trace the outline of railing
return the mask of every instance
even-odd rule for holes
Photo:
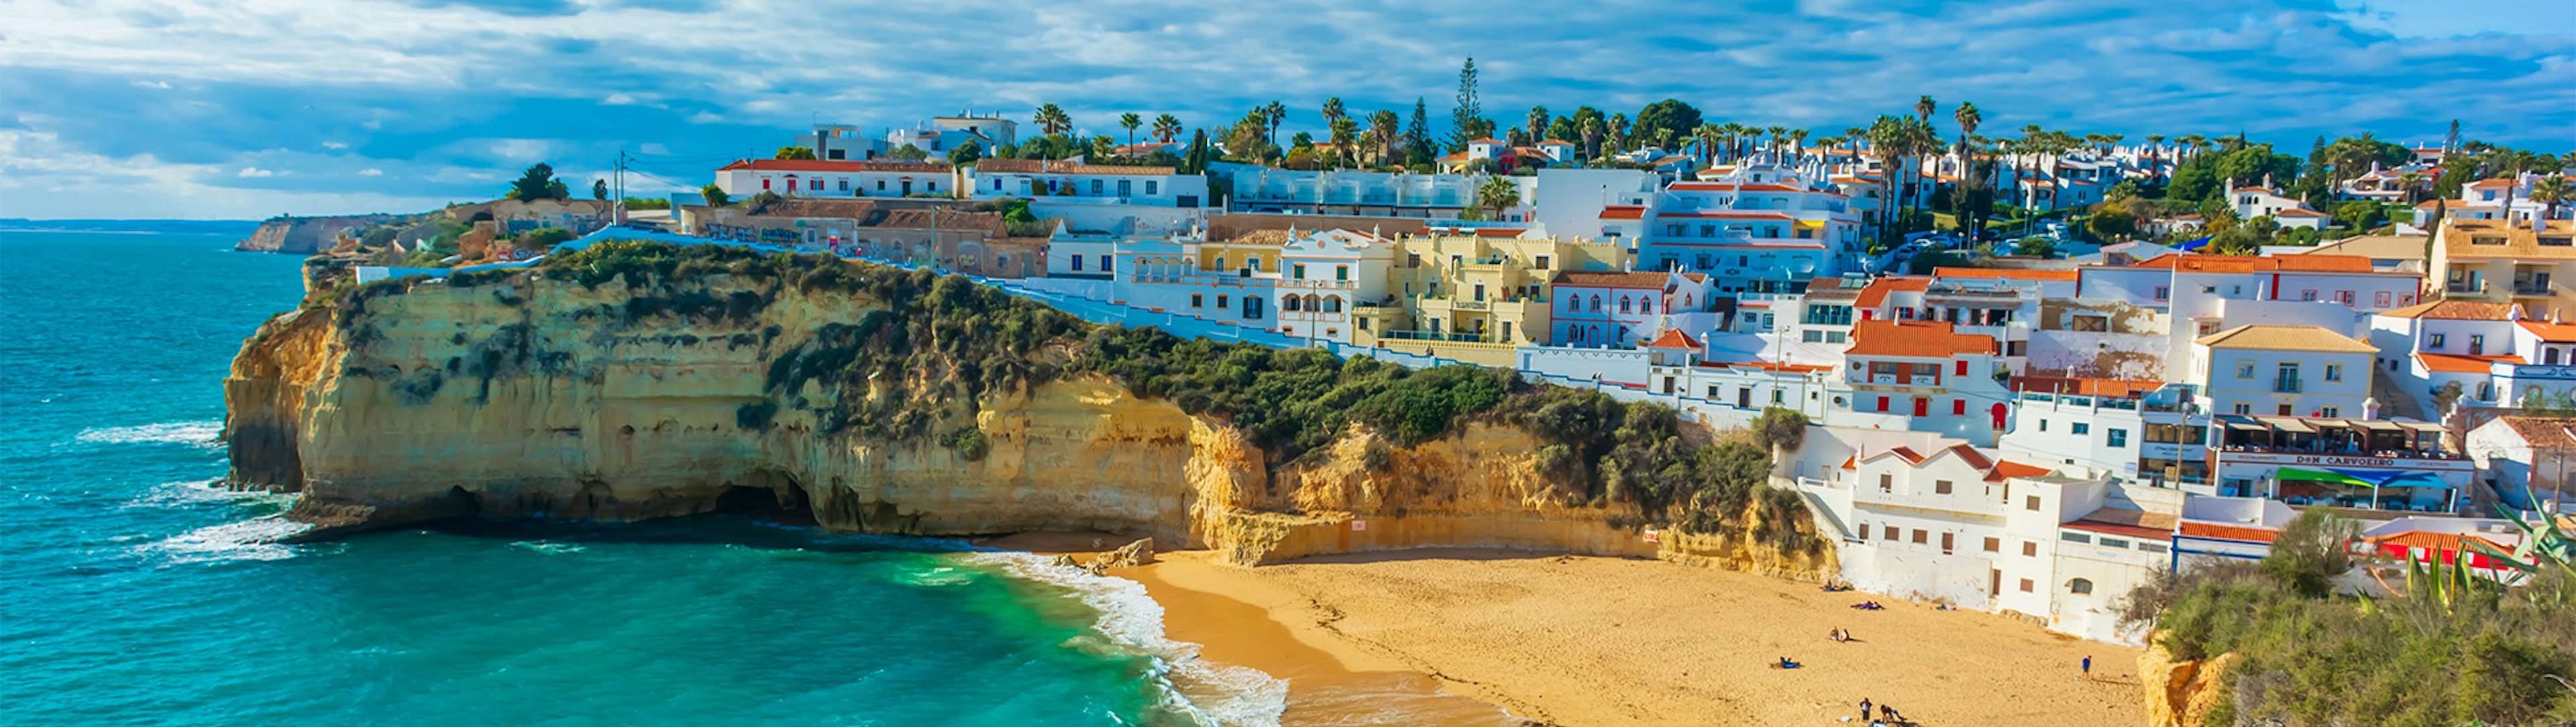
[[[2295,379],[2276,379],[2273,386],[2272,391],[2280,393],[2300,393],[2303,389],[2301,380]]]
[[[2457,281],[2452,281],[2446,285],[2445,292],[2452,293],[2466,294],[2473,293],[2484,293],[2486,286],[2482,283],[2473,284]]]
[[[1384,331],[1377,336],[1382,339],[1393,340],[1417,340],[1447,342],[1492,343],[1489,336],[1485,334],[1461,332],[1456,333],[1432,331]]]
[[[2381,450],[2366,450],[2336,447],[2274,447],[2254,445],[2238,445],[2220,444],[2209,445],[2209,449],[2221,452],[2349,457],[2366,457],[2388,459],[2461,460],[2470,459],[2465,455],[2442,451],[2405,448]]]
[[[2520,296],[2543,296],[2552,295],[2549,284],[2544,283],[2527,283],[2518,281],[2513,286],[2514,294]]]

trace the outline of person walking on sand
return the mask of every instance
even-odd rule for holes
[[[1861,719],[1865,721],[1869,720],[1872,713],[1873,704],[1870,699],[1864,698],[1860,703]]]
[[[2091,656],[2087,655],[2082,658],[2081,665],[2082,673],[2084,677],[2089,679],[2090,668],[2092,661]]]

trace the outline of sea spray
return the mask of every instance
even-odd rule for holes
[[[75,441],[94,444],[123,444],[146,443],[181,444],[211,449],[219,448],[223,422],[217,421],[193,421],[85,429],[73,437]]]
[[[1253,668],[1212,663],[1200,657],[1198,644],[1171,640],[1165,636],[1162,606],[1151,598],[1142,584],[1129,579],[1093,575],[1087,571],[1056,565],[1051,557],[1019,552],[977,552],[969,556],[1005,570],[1012,576],[1064,588],[1100,615],[1096,628],[1120,647],[1154,658],[1166,694],[1173,700],[1169,705],[1214,727],[1277,727],[1286,707],[1287,683]]]

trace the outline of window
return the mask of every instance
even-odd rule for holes
[[[1881,474],[1879,480],[1879,486],[1882,492],[1892,492],[1892,475],[1888,474]]]
[[[1954,533],[1945,532],[1940,535],[1942,553],[1947,554],[1952,552],[1954,548]]]
[[[1876,397],[1877,411],[1882,412],[1889,411],[1889,397],[1884,396]]]
[[[1899,539],[1901,530],[1893,525],[1882,527],[1882,540],[1895,541]]]
[[[2143,552],[2161,554],[2170,552],[2169,546],[2161,543],[2146,542],[2142,541],[2137,544],[2137,549]]]
[[[2169,286],[2156,286],[2154,300],[2170,300],[2170,290]]]
[[[2284,403],[2278,405],[2276,413],[2279,416],[2294,416],[2294,408],[2292,404]]]
[[[2342,381],[2342,366],[2339,364],[2327,364],[2324,368],[2324,381],[2337,382]]]
[[[1717,385],[1708,385],[1706,392],[1706,398],[1714,400],[1720,396],[1721,387]]]
[[[2048,422],[2044,419],[2039,419],[2037,430],[2045,433],[2048,429]]]
[[[2041,497],[2034,495],[2026,496],[2025,508],[2029,511],[2039,511],[2041,508]]]
[[[2060,540],[2065,542],[2083,544],[2090,544],[2092,541],[2091,536],[2087,534],[2074,532],[2061,532]]]
[[[1410,269],[1420,267],[1421,259],[1419,253],[1408,253],[1406,267]]]
[[[2483,355],[2483,335],[2470,335],[2469,341],[2467,354],[2471,355]]]
[[[1651,314],[1653,309],[1653,301],[1651,297],[1639,299],[1640,307],[1640,313]]]
[[[1217,297],[1215,306],[1220,309],[1229,307],[1229,296],[1220,294]]]
[[[2244,415],[2250,415],[2250,404],[2244,403],[2239,403],[2234,405],[2233,410],[2233,414]]]
[[[2093,591],[2093,583],[2087,579],[2077,578],[2069,581],[2069,589],[2070,593],[2080,595],[2090,595]]]
[[[2250,360],[2238,361],[2236,378],[2240,380],[2249,380],[2254,378],[2256,365]]]
[[[846,178],[841,178],[837,180],[836,191],[849,191],[849,180]]]
[[[1771,401],[1775,404],[1780,404],[1785,402],[1783,391],[1775,388],[1772,392]]]
[[[2126,446],[2128,439],[2128,433],[2126,429],[2113,428],[2106,431],[2107,445],[2114,448],[2121,448]]]
[[[1534,268],[1538,270],[1550,270],[1550,256],[1544,255],[1534,256]]]
[[[2384,308],[2390,307],[2392,295],[2391,291],[2379,291],[2374,294],[2374,303],[2375,307]]]
[[[2070,433],[2074,435],[2084,435],[2089,434],[2089,424],[2081,422],[2070,423]]]
[[[1070,260],[1071,270],[1078,272],[1084,270],[1084,259],[1082,255],[1070,255]]]
[[[1113,258],[1109,255],[1101,255],[1099,260],[1100,266],[1099,270],[1104,273],[1109,272],[1113,272]]]
[[[1602,312],[1602,297],[1595,293],[1591,298],[1590,303],[1590,308],[1591,312]]]
[[[2312,290],[2303,290],[2301,300],[2310,302],[2318,300],[2318,291]]]
[[[1950,480],[1937,480],[1935,484],[1935,494],[1953,494],[1954,483]]]
[[[2128,540],[2103,536],[2098,540],[2097,544],[2103,547],[2119,549],[2127,549],[2129,544]]]
[[[2331,406],[2320,407],[2319,413],[2322,417],[2329,418],[2335,418],[2339,417],[2339,407]]]
[[[2022,553],[2025,557],[2037,557],[2037,546],[2036,542],[2024,542],[2021,549]]]
[[[1105,187],[1104,180],[1095,179],[1090,181],[1090,193],[1094,195],[1102,195],[1105,191]]]
[[[1305,265],[1301,264],[1294,264],[1292,267],[1292,279],[1301,280],[1305,279]]]
[[[2030,579],[2019,579],[2019,590],[2026,593],[2034,591],[2034,582]]]
[[[1982,552],[1995,553],[1999,552],[2000,543],[2000,539],[1995,537],[1985,537],[1982,541]]]
[[[1190,304],[1192,308],[1199,308],[1203,307],[1203,294],[1197,293],[1192,293],[1190,299]]]
[[[1148,180],[1144,182],[1145,194],[1149,196],[1158,195],[1159,180]]]
[[[1954,416],[1964,416],[1966,413],[1966,403],[1964,399],[1955,399],[1952,414]]]
[[[1911,541],[1914,544],[1929,544],[1928,531],[1921,529],[1913,529]]]
[[[1349,281],[1349,266],[1345,265],[1337,265],[1335,272],[1335,281]]]

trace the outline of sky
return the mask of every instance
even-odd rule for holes
[[[627,183],[639,195],[699,186],[728,158],[768,154],[817,121],[861,124],[873,134],[939,114],[998,112],[1025,122],[1039,103],[1060,103],[1084,133],[1126,137],[1116,115],[1172,113],[1192,127],[1229,123],[1253,105],[1278,99],[1291,110],[1283,134],[1321,126],[1319,104],[1335,95],[1359,113],[1427,101],[1435,127],[1444,127],[1462,59],[1476,58],[1487,115],[1516,126],[1532,105],[1630,112],[1667,96],[1694,104],[1711,120],[1840,131],[1932,95],[1944,108],[1973,100],[1990,136],[2034,124],[2079,133],[2249,135],[2301,154],[2314,137],[2372,132],[2391,142],[2436,141],[2455,117],[2468,137],[2556,153],[2576,149],[2576,3],[2569,0],[2044,0],[1962,3],[1909,0],[1784,0],[1551,2],[1420,0],[1413,2],[1221,3],[1156,1],[828,3],[757,0],[0,0],[0,159],[0,217],[229,219],[423,209],[498,196],[526,165],[544,160],[583,190],[624,150],[639,160]]]

